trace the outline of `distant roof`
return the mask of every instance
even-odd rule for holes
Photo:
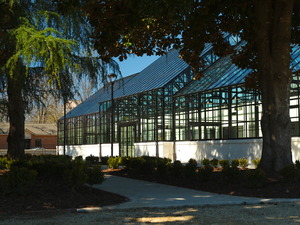
[[[36,135],[57,135],[57,125],[55,124],[36,124],[26,123],[25,126],[25,132],[27,132]],[[9,123],[0,123],[0,134],[8,134],[9,130]]]
[[[114,97],[115,99],[140,93],[164,87],[167,84],[178,75],[190,66],[179,57],[179,51],[174,49],[159,58],[139,73],[133,75],[116,81],[114,85]],[[99,108],[99,102],[107,101],[111,99],[111,94],[110,92],[111,88],[109,83],[99,90],[93,95],[68,113],[66,117],[74,117],[98,112]]]

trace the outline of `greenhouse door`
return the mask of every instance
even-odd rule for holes
[[[134,150],[135,132],[135,124],[129,124],[125,125],[120,125],[119,129],[120,145],[120,152],[122,157],[134,157]]]

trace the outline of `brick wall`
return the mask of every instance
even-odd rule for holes
[[[36,146],[36,140],[40,139],[41,141],[41,146],[42,148],[51,149],[55,149],[57,144],[57,135],[32,135],[31,142],[31,148],[35,148]]]
[[[42,148],[51,149],[56,149],[57,141],[57,135],[32,135],[31,138],[30,144],[30,148],[35,148],[36,146],[36,139],[40,139],[41,141],[41,146]],[[7,135],[0,135],[0,149],[7,149]]]
[[[0,149],[7,149],[8,145],[7,147],[7,135],[0,135]]]

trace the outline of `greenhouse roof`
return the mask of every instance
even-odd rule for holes
[[[164,87],[181,73],[190,66],[179,57],[179,50],[171,50],[170,52],[162,56],[155,61],[139,73],[117,80],[114,86],[114,99],[120,98],[144,92]],[[245,81],[245,77],[253,70],[249,69],[241,69],[232,63],[229,56],[219,58],[206,68],[203,72],[203,77],[199,80],[193,80],[178,92],[175,96],[185,95],[219,88],[244,83]],[[95,113],[99,111],[99,102],[109,101],[111,98],[111,88],[110,84],[106,84],[94,94],[68,113],[66,117],[73,117]],[[293,72],[300,71],[300,47],[297,45],[292,48],[291,60],[291,68]],[[202,57],[210,53],[212,49],[212,45],[208,43],[202,53]],[[241,44],[239,47],[244,43],[240,42]]]
[[[238,84],[244,82],[244,78],[253,70],[249,70],[251,69],[245,70],[241,69],[232,63],[229,56],[218,59],[214,64],[213,64],[205,70],[204,69],[203,76],[198,80],[192,80],[189,84],[176,94],[177,96],[195,93],[218,88]]]
[[[227,57],[220,58],[213,64],[203,71],[204,76],[198,80],[193,80],[181,90],[175,96],[185,95],[219,88],[233,85],[240,84],[245,82],[245,78],[248,74],[252,72],[252,69],[242,69],[233,64],[230,59],[230,56],[225,56]],[[300,46],[296,45],[292,47],[291,60],[291,68],[293,72],[300,71]]]
[[[127,96],[152,90],[164,87],[167,84],[179,74],[190,66],[179,57],[179,51],[174,49],[159,58],[139,73],[122,79],[117,80],[114,85],[114,99],[121,98]],[[73,117],[88,114],[94,113],[98,112],[99,108],[99,102],[103,102],[107,101],[111,99],[110,84],[106,84],[101,88],[93,95],[87,99],[67,114],[67,117]],[[207,45],[205,51],[208,52],[207,48],[211,49],[211,45]]]

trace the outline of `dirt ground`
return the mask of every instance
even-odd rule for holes
[[[194,207],[166,208],[146,208],[138,209],[116,210],[105,209],[90,213],[61,212],[27,213],[10,217],[4,215],[0,215],[0,224],[5,225],[24,225],[29,224],[36,225],[45,224],[49,225],[66,224],[77,224],[126,225],[149,224],[161,225],[176,224],[192,224],[197,225],[201,224],[218,225],[232,225],[249,224],[258,225],[270,224],[275,225],[280,224],[284,225],[300,223],[300,203],[281,203],[279,204],[240,205],[224,206]]]
[[[38,183],[32,187],[30,192],[24,195],[10,194],[4,195],[0,195],[0,215],[3,214],[14,215],[22,213],[38,212],[43,211],[55,211],[59,210],[64,211],[72,210],[77,208],[92,207],[101,207],[105,206],[119,204],[128,201],[127,198],[122,196],[85,186],[80,187],[75,190],[70,190],[70,188],[62,185],[50,183],[44,184]]]

